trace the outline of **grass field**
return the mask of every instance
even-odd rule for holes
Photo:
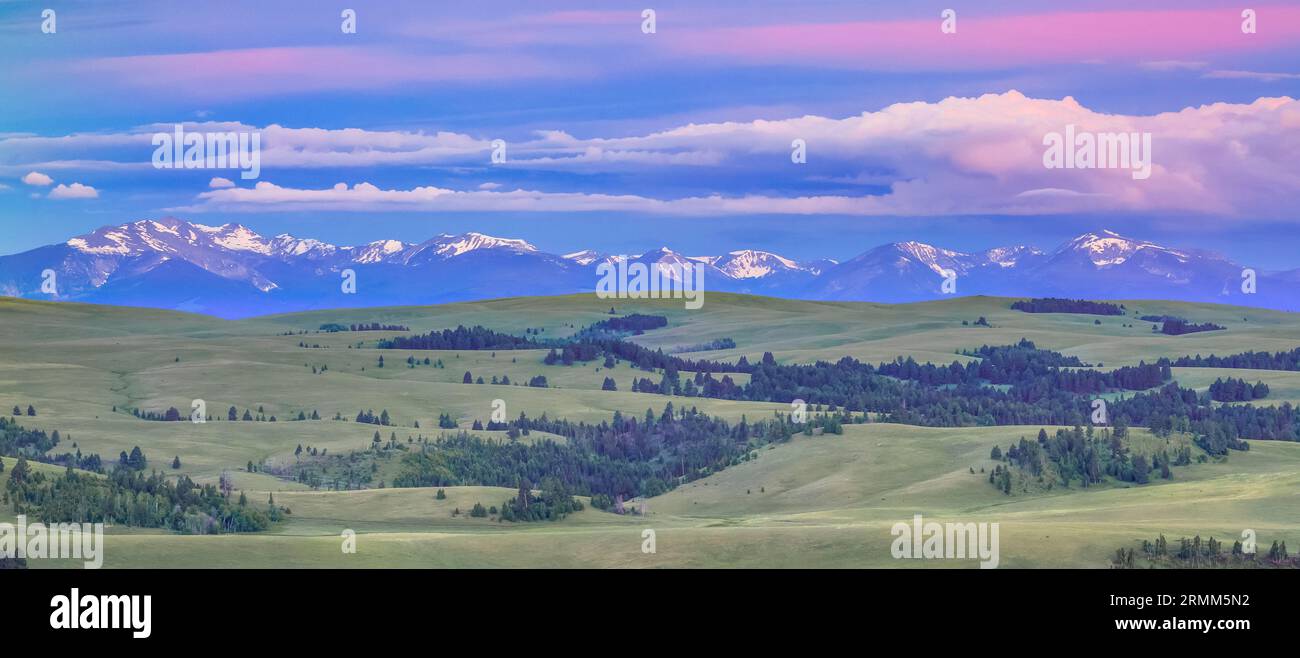
[[[648,516],[617,516],[588,508],[558,523],[512,524],[464,516],[473,504],[498,505],[514,492],[491,487],[448,487],[446,500],[435,500],[432,489],[376,489],[329,493],[245,469],[248,462],[272,465],[291,462],[298,444],[340,453],[367,448],[376,427],[350,421],[360,409],[388,410],[396,426],[379,428],[385,439],[436,435],[438,414],[449,413],[466,430],[503,400],[507,413],[600,422],[617,410],[633,415],[670,401],[730,419],[765,417],[787,405],[686,398],[627,392],[634,377],[652,376],[625,366],[544,366],[540,350],[483,352],[375,350],[375,341],[393,332],[312,333],[323,323],[377,322],[410,326],[413,332],[475,324],[522,335],[525,328],[544,328],[544,337],[559,337],[607,316],[610,303],[590,296],[496,300],[443,306],[323,311],[231,321],[172,312],[0,299],[0,410],[35,405],[39,415],[20,419],[23,425],[61,432],[65,444],[110,459],[138,444],[158,469],[180,457],[183,474],[210,483],[226,470],[253,502],[270,496],[293,511],[286,522],[257,535],[192,536],[110,527],[105,562],[108,567],[455,567],[459,566],[596,567],[974,567],[974,561],[893,560],[890,527],[919,513],[929,520],[983,520],[1000,523],[1002,567],[1104,567],[1116,548],[1164,533],[1236,538],[1249,527],[1264,541],[1283,539],[1300,546],[1300,444],[1256,441],[1249,452],[1232,454],[1228,461],[1178,467],[1173,480],[1139,487],[1111,486],[1006,496],[987,483],[988,450],[1036,434],[1039,427],[927,428],[882,424],[848,426],[843,436],[803,437],[760,452],[760,457],[647,501]],[[670,316],[670,325],[634,339],[649,347],[669,349],[730,336],[737,348],[688,356],[726,360],[772,352],[780,362],[802,362],[851,356],[874,362],[909,355],[923,361],[965,360],[956,351],[1025,339],[1108,368],[1188,354],[1290,350],[1300,345],[1300,318],[1293,314],[1211,305],[1127,300],[1130,317],[1103,317],[1012,312],[1007,299],[975,297],[907,305],[805,302],[712,293],[698,312],[670,302],[617,303],[617,313],[651,312]],[[1218,376],[1268,382],[1272,395],[1256,404],[1300,403],[1300,373],[1180,368],[1174,374],[1182,385],[1203,390]],[[190,412],[193,400],[203,400],[210,415],[223,419],[229,406],[277,417],[277,422],[163,422],[139,420],[128,409]],[[1226,325],[1227,331],[1164,337],[1131,315],[1170,314]],[[465,371],[484,378],[507,376],[516,383],[545,374],[552,388],[461,384]],[[358,532],[356,554],[340,551],[344,529]],[[642,554],[642,530],[656,531],[656,553]],[[606,376],[615,378],[619,392],[599,390]],[[984,315],[992,327],[961,326]],[[322,421],[289,421],[317,410]],[[418,355],[422,365],[406,367],[406,356]],[[422,366],[424,356],[446,367]]]

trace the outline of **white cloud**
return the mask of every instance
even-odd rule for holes
[[[1240,70],[1215,70],[1207,73],[1202,77],[1220,79],[1242,79],[1255,80],[1265,82],[1272,82],[1280,80],[1285,80],[1300,79],[1300,73],[1263,72]]]
[[[70,185],[59,184],[49,193],[48,198],[53,199],[85,199],[98,198],[98,191],[93,187],[74,182]]]
[[[363,182],[350,187],[343,183],[324,189],[300,189],[283,187],[262,180],[252,188],[235,188],[205,192],[198,195],[200,203],[187,207],[167,209],[176,212],[354,211],[401,212],[573,212],[602,211],[684,215],[827,214],[880,214],[879,199],[870,197],[825,196],[788,198],[761,196],[722,197],[718,195],[662,200],[642,196],[539,191],[518,189],[511,191],[463,191],[427,186],[404,190],[385,189]]]
[[[484,182],[478,186],[478,189],[483,190],[493,190],[497,189],[501,187],[501,183],[491,182]]]
[[[47,186],[53,183],[53,179],[49,176],[40,172],[32,171],[25,175],[21,178],[22,182],[28,185],[37,186]]]
[[[213,177],[209,183],[209,187],[214,189],[229,188],[234,187],[235,183],[229,179],[222,177]]]

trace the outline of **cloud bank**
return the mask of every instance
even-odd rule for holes
[[[641,136],[581,139],[556,130],[539,134],[533,140],[510,145],[511,158],[491,171],[563,169],[579,175],[618,172],[669,172],[688,167],[701,192],[667,199],[633,182],[617,190],[500,190],[489,187],[465,192],[434,186],[384,190],[364,182],[325,189],[292,189],[270,184],[201,193],[191,209],[260,210],[295,209],[566,212],[592,210],[711,215],[743,213],[885,215],[1038,214],[1121,211],[1211,214],[1238,218],[1289,216],[1300,201],[1300,169],[1293,160],[1300,147],[1300,103],[1290,97],[1262,98],[1248,104],[1219,103],[1152,115],[1121,115],[1096,112],[1071,99],[1035,99],[1014,92],[900,104],[846,118],[810,116],[778,120],[692,124]],[[268,132],[263,169],[398,165],[443,162],[475,163],[486,172],[489,142],[461,135],[272,128]],[[1071,125],[1076,132],[1151,134],[1151,176],[1135,181],[1130,169],[1051,169],[1044,167],[1044,136],[1065,131]],[[783,180],[791,186],[821,184],[837,188],[820,193],[770,193]],[[808,166],[791,163],[792,141],[806,143]],[[755,190],[735,181],[735,171],[750,173]],[[871,180],[884,191],[855,188],[854,180]],[[828,179],[812,172],[837,172]]]

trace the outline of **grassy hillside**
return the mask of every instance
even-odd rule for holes
[[[0,410],[33,405],[39,414],[21,419],[24,426],[62,432],[64,444],[111,459],[139,444],[155,467],[213,483],[224,470],[259,505],[270,494],[294,513],[271,531],[255,535],[200,537],[112,528],[106,562],[110,566],[973,566],[968,562],[894,561],[889,554],[889,527],[918,513],[935,518],[984,519],[1001,523],[1003,566],[1103,566],[1114,549],[1163,532],[1237,537],[1251,527],[1263,538],[1300,542],[1300,444],[1261,442],[1227,460],[1177,468],[1172,482],[1005,496],[986,482],[989,449],[1037,434],[1038,427],[926,428],[879,424],[847,427],[844,436],[798,437],[742,464],[648,501],[649,517],[617,516],[588,508],[558,523],[512,524],[450,515],[453,509],[501,504],[511,489],[454,486],[438,501],[430,488],[327,492],[245,469],[249,461],[267,466],[291,464],[298,444],[341,454],[367,448],[377,428],[385,440],[436,436],[438,414],[449,413],[465,430],[476,420],[487,421],[498,399],[511,419],[522,413],[597,422],[617,411],[638,415],[671,401],[733,420],[767,417],[787,405],[628,393],[633,377],[659,377],[621,365],[545,366],[538,350],[484,352],[375,350],[375,342],[393,332],[313,333],[324,322],[406,324],[414,332],[477,324],[522,336],[526,327],[557,338],[608,316],[610,301],[579,295],[554,298],[506,299],[441,306],[323,311],[230,321],[172,312],[0,299]],[[669,315],[669,326],[634,339],[664,351],[726,337],[736,340],[736,349],[688,355],[726,361],[771,352],[783,363],[851,356],[875,362],[911,355],[922,361],[966,360],[955,351],[1025,339],[1108,368],[1166,357],[1300,347],[1300,316],[1277,312],[1199,304],[1127,300],[1128,317],[1026,313],[1009,310],[1010,299],[976,297],[906,305],[806,302],[710,293],[702,310],[686,311],[679,302],[613,303],[618,314],[641,312]],[[1268,382],[1273,394],[1260,405],[1300,401],[1300,373],[1178,368],[1174,376],[1185,386],[1203,390],[1218,376]],[[1174,337],[1151,333],[1144,314],[1168,314],[1226,325],[1227,330]],[[190,412],[192,400],[203,400],[213,423],[141,421],[127,410]],[[465,371],[484,378],[508,376],[516,385],[545,374],[552,388],[461,384]],[[382,428],[351,422],[359,410],[388,410],[396,425]],[[231,405],[276,416],[275,422],[224,421]],[[341,553],[339,533],[349,528],[360,533],[356,555]],[[657,553],[645,556],[640,549],[644,527],[657,530]],[[600,391],[605,376],[615,379],[619,392]],[[316,410],[321,421],[289,421]],[[992,327],[962,326],[984,316]],[[168,468],[175,455],[183,462],[178,472]],[[422,362],[412,369],[404,361],[412,354]]]

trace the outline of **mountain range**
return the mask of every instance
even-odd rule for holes
[[[439,235],[420,243],[380,240],[357,246],[339,246],[284,234],[267,238],[240,224],[206,225],[169,217],[105,227],[55,244],[0,258],[0,295],[176,309],[230,318],[322,308],[428,304],[500,297],[565,294],[595,290],[598,265],[625,257],[585,250],[561,255],[543,252],[529,242],[474,233]],[[956,273],[956,295],[1048,296],[1097,299],[1159,299],[1224,303],[1300,311],[1300,270],[1256,273],[1256,294],[1242,293],[1243,267],[1209,251],[1171,248],[1102,230],[1082,234],[1048,252],[1026,245],[1005,246],[968,254],[910,240],[878,246],[842,263],[827,259],[802,263],[767,251],[739,250],[716,256],[688,256],[663,247],[626,259],[643,263],[691,263],[705,267],[705,291],[726,291],[815,300],[905,302],[940,298],[946,273]],[[342,293],[341,276],[349,268],[356,274],[356,294]],[[49,270],[54,271],[55,294],[41,291]]]

